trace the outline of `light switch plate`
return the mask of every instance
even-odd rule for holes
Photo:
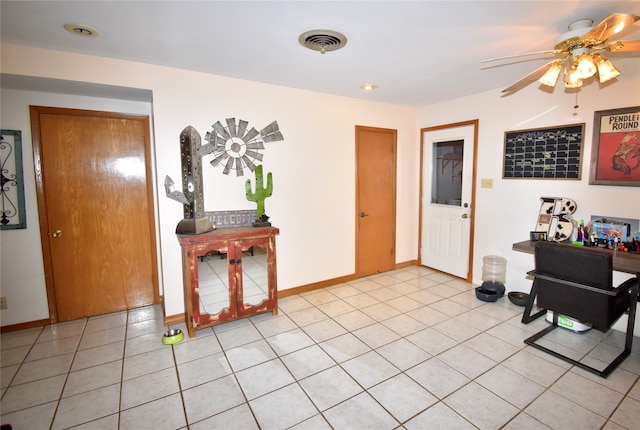
[[[493,179],[481,179],[481,188],[493,188]]]

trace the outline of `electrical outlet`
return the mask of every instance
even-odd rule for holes
[[[488,188],[492,189],[493,187],[493,179],[481,179],[481,188]]]
[[[0,309],[7,309],[7,301],[6,297],[0,297]]]

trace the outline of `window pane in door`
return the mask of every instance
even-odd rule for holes
[[[463,158],[464,140],[454,140],[456,141],[433,142],[432,158],[432,176],[431,203],[443,204],[457,206],[461,206],[462,184]]]

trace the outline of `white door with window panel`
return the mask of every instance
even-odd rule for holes
[[[477,121],[422,129],[422,169],[421,246],[420,253],[422,265],[469,280],[471,279],[473,207],[474,159]]]

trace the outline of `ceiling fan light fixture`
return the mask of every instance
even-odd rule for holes
[[[599,82],[602,83],[606,82],[616,77],[620,74],[619,70],[605,57],[601,55],[597,54],[596,62],[598,71],[599,78]]]
[[[576,69],[575,71],[580,79],[586,79],[594,75],[597,70],[592,58],[588,53],[583,53],[577,57],[576,64]]]
[[[578,88],[582,86],[583,82],[582,80],[575,71],[573,71],[567,75],[567,78],[565,83],[565,87],[568,88]]]
[[[539,80],[540,83],[547,86],[554,87],[556,84],[560,73],[562,69],[561,60],[553,63],[547,71]]]

